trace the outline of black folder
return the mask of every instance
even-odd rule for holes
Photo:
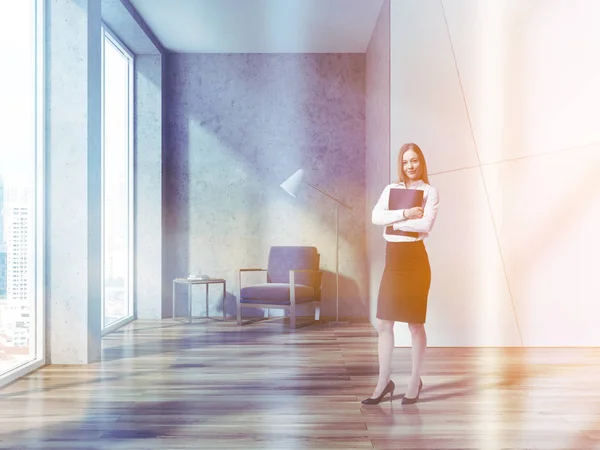
[[[409,209],[415,207],[423,207],[423,190],[415,189],[391,188],[389,193],[388,208],[390,210]],[[391,226],[386,227],[386,234],[391,235],[398,235],[414,237],[419,237],[419,232],[407,232],[399,230],[394,230],[392,225]]]

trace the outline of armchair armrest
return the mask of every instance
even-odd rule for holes
[[[323,272],[321,270],[301,269],[289,269],[290,298],[291,304],[294,305],[295,303],[295,272],[306,272],[315,273],[317,277],[317,282],[314,288],[319,291],[316,296],[320,301],[320,290],[322,275]]]
[[[258,268],[241,268],[243,269],[239,269],[239,283],[238,287],[239,287],[240,296],[238,296],[238,302],[240,297],[241,299],[242,279],[242,273],[245,272],[255,272],[262,271],[266,272],[267,270],[268,269]]]
[[[293,272],[311,272],[317,275],[317,283],[316,283],[320,291],[321,285],[321,280],[323,277],[323,271],[321,270],[301,269],[290,269],[290,284],[293,284],[291,280],[295,277]]]

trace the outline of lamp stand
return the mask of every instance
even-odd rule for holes
[[[290,177],[280,185],[284,190],[295,198],[301,184],[304,183],[325,195],[336,202],[336,253],[335,262],[336,284],[336,321],[329,324],[336,324],[349,323],[347,322],[339,322],[339,209],[340,205],[352,211],[352,207],[316,186],[304,180],[303,179],[303,170],[299,169]]]
[[[340,322],[339,319],[339,209],[340,205],[352,211],[352,208],[348,205],[319,188],[303,180],[304,183],[315,189],[336,202],[336,258],[335,262],[336,280],[336,318],[335,322],[330,322],[332,325],[349,323],[347,322]]]
[[[339,324],[344,324],[349,322],[340,322],[339,319],[339,208],[340,204],[336,202],[336,258],[335,262],[336,278],[336,318],[335,322],[329,322],[334,325]]]

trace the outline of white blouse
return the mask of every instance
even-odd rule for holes
[[[389,210],[388,206],[390,189],[397,188],[407,188],[403,182],[397,183],[393,183],[385,187],[379,199],[372,212],[372,223],[376,225],[380,225],[384,226],[383,233],[383,238],[390,242],[408,242],[422,240],[427,237],[434,224],[436,218],[439,200],[437,189],[421,180],[411,183],[410,189],[419,189],[424,191],[423,199],[424,203],[423,217],[419,219],[405,219],[403,215],[404,210]],[[419,232],[419,237],[396,235],[389,235],[385,233],[385,227],[393,225],[394,230],[399,230],[409,232]]]

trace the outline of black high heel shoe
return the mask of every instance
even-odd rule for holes
[[[419,398],[419,395],[423,386],[422,380],[420,379],[417,396],[413,398],[403,397],[400,404],[407,405],[413,404],[417,402]]]
[[[362,404],[371,405],[376,405],[380,403],[385,395],[389,392],[390,394],[390,402],[392,401],[393,397],[393,393],[395,389],[395,385],[393,381],[391,380],[390,380],[380,395],[376,398],[368,398],[362,401]]]

